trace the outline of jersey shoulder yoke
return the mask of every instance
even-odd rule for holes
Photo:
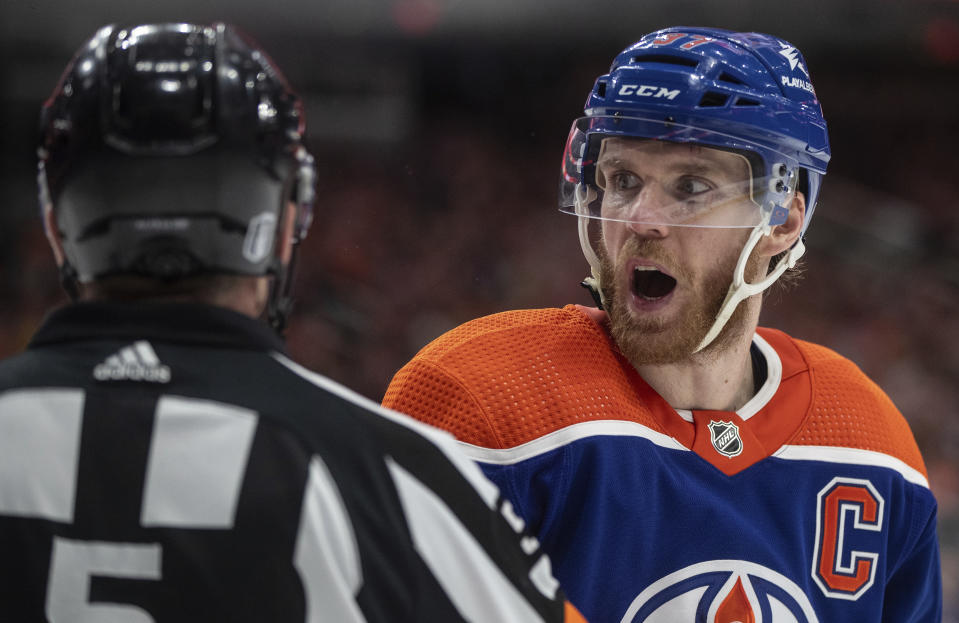
[[[764,329],[759,332],[781,352],[786,347],[782,341],[791,342],[808,365],[811,392],[809,413],[788,444],[792,446],[811,446],[865,450],[891,456],[926,476],[926,470],[919,450],[907,421],[884,391],[853,362],[830,349],[823,346],[791,338],[779,331]]]
[[[385,405],[450,431],[460,440],[492,449],[513,447],[574,424],[592,420],[631,419],[662,433],[660,424],[650,415],[649,404],[662,402],[621,355],[606,330],[575,305],[562,308],[517,310],[476,319],[453,329],[422,349],[394,378],[384,398]]]

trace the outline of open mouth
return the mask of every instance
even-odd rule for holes
[[[637,266],[633,271],[632,288],[635,295],[644,299],[652,301],[660,299],[671,293],[677,284],[677,280],[651,266]]]

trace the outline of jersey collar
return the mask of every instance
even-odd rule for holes
[[[111,339],[124,340],[141,339],[221,347],[285,352],[284,342],[264,323],[226,308],[195,303],[143,302],[84,302],[66,305],[51,312],[45,319],[29,344],[30,349],[58,343]]]
[[[735,412],[744,421],[748,420],[766,406],[775,395],[782,379],[783,366],[782,361],[774,348],[764,339],[759,334],[755,334],[752,343],[753,347],[757,349],[759,355],[765,359],[766,365],[766,375],[765,382],[749,401]],[[693,411],[685,409],[676,409],[677,414],[688,422],[693,422]]]

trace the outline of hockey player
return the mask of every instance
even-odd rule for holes
[[[0,620],[100,623],[465,621],[582,622],[564,600],[534,539],[517,534],[515,517],[504,512],[496,490],[445,434],[386,410],[287,359],[280,337],[256,318],[264,312],[278,329],[286,317],[293,252],[310,225],[315,165],[303,142],[301,102],[263,51],[226,25],[158,24],[102,29],[77,53],[42,112],[39,183],[44,221],[66,286],[79,301],[52,312],[22,355],[0,363]]]
[[[436,339],[395,375],[383,403],[453,432],[512,502],[552,558],[572,601],[591,620],[633,622],[934,622],[941,617],[941,586],[936,529],[936,508],[919,451],[905,420],[884,393],[853,364],[830,350],[757,325],[764,291],[798,262],[830,154],[826,126],[803,57],[794,46],[770,35],[678,26],[649,34],[619,54],[589,94],[584,116],[573,124],[563,159],[560,210],[575,215],[598,309],[578,306],[507,312],[469,322]]]

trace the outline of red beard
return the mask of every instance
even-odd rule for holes
[[[621,351],[634,366],[676,363],[690,358],[713,324],[731,284],[739,254],[721,259],[712,265],[708,273],[698,276],[691,273],[655,239],[632,237],[625,243],[619,255],[619,266],[613,267],[609,262],[607,254],[601,250],[601,282],[612,335]],[[687,303],[678,316],[667,319],[651,317],[636,317],[629,311],[628,302],[632,293],[624,290],[623,270],[625,262],[637,255],[657,263],[668,269],[678,282],[677,287],[693,288],[693,304]],[[740,304],[715,340],[701,352],[719,352],[745,330],[746,306]],[[747,263],[746,278],[749,283],[759,271],[759,259],[754,253]]]

